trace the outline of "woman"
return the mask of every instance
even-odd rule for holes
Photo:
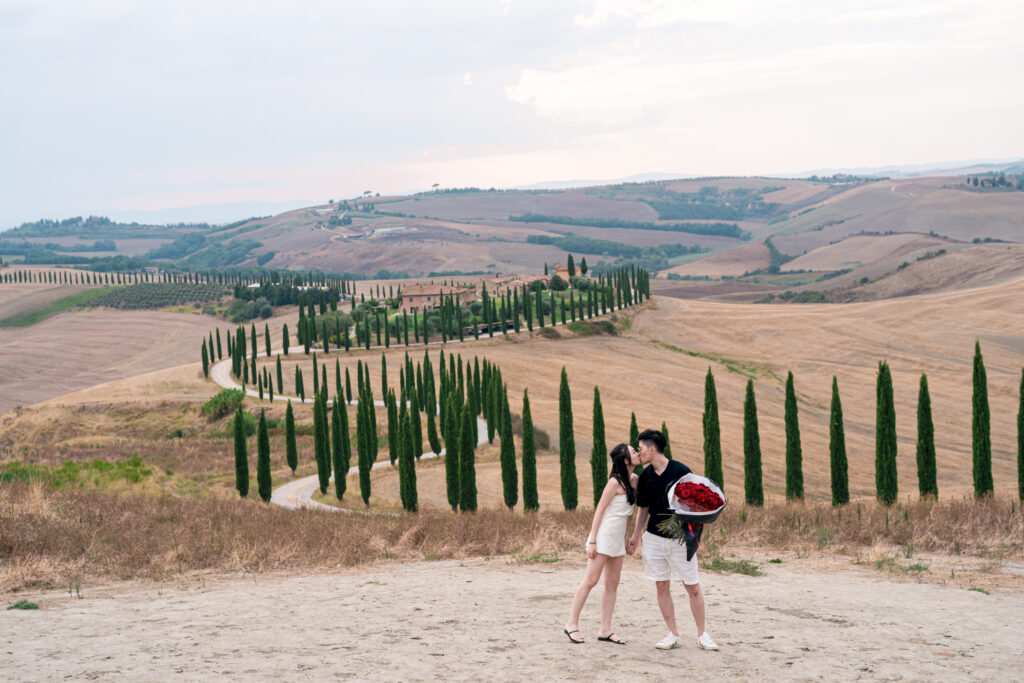
[[[640,463],[637,454],[628,444],[620,443],[611,452],[612,467],[610,477],[597,504],[586,548],[588,560],[584,578],[574,596],[569,619],[564,628],[564,632],[572,643],[581,644],[585,642],[578,629],[579,616],[590,592],[604,573],[604,590],[601,608],[601,627],[598,633],[598,640],[618,644],[626,644],[611,631],[611,621],[623,560],[626,553],[626,538],[628,521],[634,510],[637,476],[632,474],[633,467]]]

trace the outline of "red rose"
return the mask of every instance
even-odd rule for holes
[[[677,485],[675,489],[675,494],[680,503],[695,512],[706,512],[718,509],[724,502],[720,496],[707,486],[703,484],[690,482],[684,482]]]

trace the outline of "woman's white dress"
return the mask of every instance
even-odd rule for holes
[[[634,505],[629,503],[625,494],[614,496],[604,514],[597,533],[596,544],[598,553],[614,557],[626,555],[625,542],[625,536],[628,520],[634,511]]]

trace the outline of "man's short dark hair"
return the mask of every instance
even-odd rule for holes
[[[641,442],[646,441],[653,445],[659,453],[663,453],[667,442],[665,436],[661,431],[650,429],[646,429],[638,435],[638,441]]]

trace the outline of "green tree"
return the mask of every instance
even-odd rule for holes
[[[410,424],[413,441],[413,454],[416,459],[420,458],[423,452],[422,425],[420,414],[419,400],[416,391],[411,391],[410,414]]]
[[[427,406],[426,410],[427,420],[427,436],[431,451],[435,454],[440,455],[441,451],[441,443],[437,431],[435,412]]]
[[[447,423],[445,438],[445,464],[447,499],[453,511],[457,511],[460,501],[460,469],[459,465],[460,445],[460,418],[454,393],[449,393],[447,397],[447,403],[445,419]]]
[[[247,496],[249,488],[249,476],[246,438],[243,413],[240,403],[236,410],[234,421],[234,447],[236,478],[236,488],[243,499]]]
[[[719,416],[716,387],[710,366],[705,379],[705,403],[703,417],[705,469],[705,476],[710,479],[724,489],[724,480],[721,445]]]
[[[747,381],[744,409],[743,443],[744,453],[744,486],[746,503],[750,505],[763,506],[764,500],[762,474],[762,458],[760,446],[759,431],[755,393],[752,379]]]
[[[638,441],[639,431],[635,413],[631,413],[631,422],[629,432],[629,444],[635,449],[639,449],[639,439]]]
[[[370,419],[366,412],[373,409],[372,399],[367,399],[367,392],[361,392],[357,399],[357,460],[361,497],[364,503],[368,507],[371,494],[371,483],[370,472],[372,465],[372,438],[369,433],[372,428]]]
[[[593,422],[593,430],[591,462],[594,504],[596,508],[608,479],[608,455],[602,405],[600,397],[599,389],[595,384],[594,391],[592,424]]]
[[[575,510],[578,504],[578,488],[575,464],[575,442],[574,438],[571,399],[566,370],[563,365],[561,376],[559,399],[559,424],[561,487],[563,505],[566,510]]]
[[[936,461],[936,453],[934,441],[934,431],[929,390],[926,375],[922,374],[920,379],[917,418],[917,441],[916,456],[918,472],[919,492],[921,497],[931,496],[938,497]]]
[[[289,351],[289,335],[288,326],[286,322],[282,329],[282,349],[283,353],[287,356]]]
[[[573,256],[570,252],[567,259],[568,274],[570,278],[576,276],[576,270]]]
[[[897,469],[896,463],[897,451],[897,442],[895,428],[895,413],[891,375],[887,362],[883,361],[879,365],[876,388],[876,491],[878,499],[886,505],[891,505],[898,498]]]
[[[786,499],[803,499],[804,495],[803,487],[802,454],[797,407],[797,403],[792,372],[789,371],[786,384],[785,408],[786,448]]]
[[[462,512],[473,512],[477,510],[477,493],[475,469],[475,449],[476,445],[473,435],[472,423],[475,418],[470,405],[466,403],[462,409],[462,414],[460,432],[461,449],[459,455],[459,504]]]
[[[529,401],[527,390],[524,390],[523,399],[522,424],[523,455],[522,459],[523,481],[523,493],[524,511],[539,511],[539,504],[537,484],[536,457],[536,446]]]
[[[502,392],[502,402],[500,436],[501,441],[500,448],[500,459],[504,502],[511,511],[518,501],[518,474],[516,462],[510,409],[507,394],[507,387]]]
[[[287,404],[285,424],[286,456],[287,463],[294,475],[297,465],[297,451],[295,421],[290,399]]]
[[[204,338],[202,345],[201,356],[202,366],[204,377],[209,377],[209,357],[208,355],[206,339]]]
[[[329,485],[331,472],[330,449],[330,429],[326,409],[326,401],[325,397],[326,391],[322,391],[315,396],[314,403],[314,435],[315,457],[317,466],[319,487],[321,494],[325,494]]]
[[[416,512],[418,504],[417,484],[415,467],[414,446],[411,423],[409,414],[403,410],[400,427],[400,451],[399,462],[400,496],[403,508],[410,512]]]
[[[972,432],[973,473],[975,497],[980,497],[992,494],[993,488],[990,424],[990,415],[988,399],[986,373],[979,343],[976,341],[973,369]]]
[[[269,325],[265,323],[265,328],[264,335],[266,352],[266,356],[269,357],[271,354],[271,339],[269,329]]]
[[[669,430],[665,421],[663,421],[661,427],[661,431],[665,438],[665,447],[663,453],[666,457],[670,459],[672,458],[671,451],[671,443],[670,439]]]
[[[332,406],[331,427],[332,455],[334,475],[335,493],[338,500],[342,500],[347,487],[348,464],[350,456],[347,451],[350,447],[348,443],[347,415],[344,402],[335,399]]]
[[[395,465],[398,458],[399,428],[399,419],[395,396],[393,391],[389,390],[386,396],[387,421],[389,454],[390,464]]]
[[[837,380],[834,375],[832,386],[832,396],[830,418],[830,458],[832,505],[835,506],[849,503],[848,466],[845,441],[844,421]]]
[[[272,492],[269,439],[265,414],[262,408],[258,424],[258,443],[257,472],[258,492],[262,500],[266,503],[270,501]]]
[[[280,355],[278,353],[276,361],[276,373],[278,389],[279,394],[284,394],[283,379],[283,374]]]

